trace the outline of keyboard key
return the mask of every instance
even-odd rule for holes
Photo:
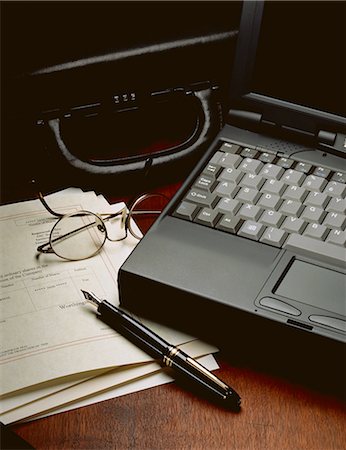
[[[284,173],[284,169],[281,167],[274,164],[269,163],[264,165],[259,174],[260,175],[265,178],[270,179],[279,179]]]
[[[222,157],[219,159],[218,164],[223,167],[232,167],[236,168],[240,164],[242,160],[241,156],[234,154],[228,153],[224,153]]]
[[[270,209],[277,210],[281,202],[281,197],[277,196],[278,195],[267,193],[263,193],[265,194],[262,194],[260,199],[258,200],[257,205],[265,209]]]
[[[343,246],[341,247],[346,247],[346,231],[336,230],[331,230],[329,234],[326,239],[326,241],[333,244]]]
[[[284,168],[285,169],[289,169],[293,166],[294,162],[292,159],[282,157],[282,158],[279,159],[276,164]]]
[[[199,210],[199,207],[198,207],[192,203],[187,202],[183,201],[176,210],[173,215],[177,217],[179,217],[187,219],[191,221],[193,220]]]
[[[319,166],[314,169],[313,174],[314,175],[324,178],[327,178],[330,174],[331,172],[332,171],[324,167],[320,166]]]
[[[283,182],[279,181],[275,179],[269,179],[271,180],[267,180],[261,190],[264,192],[275,194],[280,196],[282,195],[286,188]]]
[[[264,225],[254,221],[247,220],[242,226],[239,231],[238,235],[252,239],[258,241],[262,234],[265,228]]]
[[[332,198],[326,208],[327,211],[331,211],[336,212],[343,214],[346,214],[346,199],[338,198]]]
[[[290,233],[296,233],[301,234],[307,225],[305,221],[299,218],[291,216],[288,216],[284,221],[281,227],[283,229]]]
[[[238,188],[236,184],[231,182],[225,181],[221,181],[217,186],[214,191],[214,194],[216,194],[220,196],[226,196],[231,197],[235,194],[234,193],[238,191]]]
[[[209,162],[209,164],[215,164],[217,165],[219,161],[222,158],[220,157],[224,157],[224,153],[220,151],[217,151],[212,157]]]
[[[303,205],[299,202],[291,200],[285,200],[281,205],[279,209],[280,212],[285,215],[290,216],[294,216],[298,217],[302,211],[303,209]]]
[[[262,209],[257,206],[249,203],[245,203],[240,209],[237,214],[241,218],[245,220],[250,220],[257,221],[261,215],[262,213]]]
[[[332,181],[336,181],[342,183],[346,183],[346,173],[342,172],[336,172],[332,175],[331,179]]]
[[[228,232],[234,234],[236,234],[241,226],[243,222],[239,217],[237,217],[230,215],[225,215],[216,226],[217,229]]]
[[[298,234],[291,234],[286,241],[283,246],[285,248],[307,257],[317,258],[328,263],[335,264],[342,267],[346,267],[346,249],[330,243],[311,238],[307,236],[303,236]]]
[[[249,148],[245,148],[240,152],[241,156],[249,158],[256,158],[257,154],[258,154],[257,150]]]
[[[219,202],[216,207],[217,210],[222,213],[227,214],[235,215],[238,211],[241,205],[242,204],[238,201],[227,197],[223,197]]]
[[[220,216],[218,211],[208,208],[203,208],[199,213],[196,217],[195,216],[194,222],[202,224],[207,226],[214,227],[216,224]]]
[[[265,181],[260,175],[258,175],[251,173],[247,173],[242,179],[240,185],[248,187],[253,188],[257,190],[260,190],[263,185]]]
[[[238,152],[241,148],[240,146],[232,143],[225,143],[227,142],[223,143],[221,147],[220,146],[220,151],[222,151],[226,153],[232,153],[234,154]]]
[[[326,185],[327,185],[327,181],[324,178],[313,175],[308,175],[302,185],[302,187],[311,191],[317,191],[322,192]]]
[[[288,233],[281,229],[279,229],[275,227],[270,227],[265,230],[265,231],[262,236],[261,235],[260,241],[276,247],[282,247],[282,246],[285,241],[287,237]]]
[[[302,184],[305,179],[306,178],[304,174],[298,171],[291,169],[287,169],[284,173],[280,180],[286,184],[290,185],[299,186]]]
[[[302,162],[298,162],[295,167],[295,171],[296,170],[305,174],[307,174],[311,171],[312,167],[312,165],[307,163]]]
[[[310,223],[306,228],[304,232],[304,235],[309,236],[316,239],[324,240],[326,237],[329,231],[324,225],[321,225],[317,223]]]
[[[305,200],[304,203],[307,205],[319,207],[323,209],[325,209],[325,208],[328,203],[330,199],[325,193],[311,191]]]
[[[346,184],[337,182],[335,181],[330,181],[324,190],[325,191],[323,192],[332,197],[340,197],[344,198],[346,193]]]
[[[244,203],[250,203],[255,204],[261,195],[256,189],[252,189],[247,187],[242,187],[239,191],[235,197],[238,200]]]
[[[305,207],[301,214],[300,218],[305,221],[310,222],[322,223],[323,220],[326,214],[326,213],[323,209],[313,206],[309,206]]]
[[[208,192],[195,189],[191,189],[189,193],[187,195],[185,199],[194,203],[201,206],[214,207],[218,200],[218,197],[214,194],[212,194]]]
[[[260,171],[263,165],[263,163],[257,160],[249,158],[245,158],[238,168],[242,171],[248,173],[253,173],[258,174]]]
[[[212,191],[212,190],[216,183],[216,180],[213,178],[202,175],[202,176],[199,177],[195,184],[195,187],[199,189],[205,190]]]
[[[261,162],[268,163],[273,163],[276,157],[276,155],[271,153],[265,152],[261,152],[258,158]]]
[[[205,168],[203,171],[204,174],[208,176],[212,176],[216,178],[220,173],[222,169],[220,165],[209,163]]]
[[[301,187],[293,185],[294,186],[288,186],[282,196],[285,199],[289,199],[301,202],[303,202],[306,197],[308,193],[308,191],[307,191]]]
[[[239,183],[242,178],[244,174],[239,170],[234,168],[224,168],[222,172],[219,177],[219,181],[220,180],[228,181],[234,183]]]
[[[282,223],[284,219],[284,216],[276,211],[272,210],[267,210],[263,212],[263,213],[259,220],[259,221],[265,225],[279,228]]]
[[[330,228],[337,229],[344,229],[346,224],[346,216],[343,214],[338,213],[334,212],[329,212],[325,218],[323,225],[324,225]]]

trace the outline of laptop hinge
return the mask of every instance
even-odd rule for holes
[[[271,120],[265,119],[261,113],[246,110],[230,109],[228,115],[230,120],[232,124],[245,127],[252,126],[266,126],[280,128],[275,122]]]
[[[315,146],[329,153],[345,156],[346,152],[346,136],[343,134],[325,130],[320,130],[316,132],[303,130],[298,128],[282,124],[278,124],[273,121],[265,119],[261,113],[251,111],[234,109],[230,109],[228,115],[230,120],[233,125],[248,128],[254,127],[254,129],[265,131],[265,130],[278,133],[290,133],[291,137],[295,136],[297,138],[304,139],[305,143],[306,144]]]
[[[330,132],[331,131],[320,130],[317,134],[316,139],[318,142],[318,144],[321,149],[333,154],[340,155],[344,157],[346,156],[346,134]]]
[[[236,122],[244,122],[248,124],[260,124],[262,120],[262,114],[246,110],[230,109],[228,114],[230,119],[235,121]]]
[[[242,124],[243,126],[256,125],[262,125],[268,127],[275,127],[275,129],[280,130],[287,131],[297,135],[308,137],[314,139],[315,135],[311,132],[299,129],[295,127],[283,124],[284,123],[278,123],[274,121],[264,117],[263,114],[251,111],[234,109],[231,109],[228,114],[230,119],[232,123]]]
[[[317,137],[318,141],[322,144],[327,144],[333,146],[335,142],[337,134],[335,133],[323,130],[320,130],[317,135]]]

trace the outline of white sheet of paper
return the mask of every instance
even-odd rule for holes
[[[144,364],[129,366],[125,368],[118,368],[61,390],[57,392],[1,414],[0,419],[3,423],[7,424],[19,421],[38,414],[42,415],[43,412],[53,410],[56,412],[56,409],[63,405],[68,409],[73,409],[82,405],[98,402],[100,398],[113,398],[117,394],[123,396],[121,388],[126,385],[127,387],[127,392],[132,392],[131,385],[136,382],[133,386],[138,386],[138,381],[141,380],[141,385],[144,389],[146,385],[145,380],[150,380],[147,376],[156,373],[162,373],[164,382],[170,381],[173,379],[161,371],[161,366],[154,362]],[[200,357],[216,350],[215,347],[198,341],[194,341],[183,345],[179,347],[193,357]],[[211,370],[218,367],[213,357],[206,360],[209,364],[207,368]],[[152,380],[147,387],[153,387]]]
[[[54,221],[37,200],[1,207],[0,229],[2,254],[0,276],[0,310],[1,314],[0,333],[2,344],[0,356],[1,395],[53,379],[87,371],[149,361],[149,357],[101,322],[95,319],[95,310],[85,302],[80,289],[90,290],[118,305],[117,282],[117,270],[136,244],[135,240],[130,238],[120,242],[107,242],[99,254],[90,259],[74,262],[61,260],[54,255],[42,255],[37,259],[35,253],[36,246],[45,241]],[[107,206],[94,193],[54,195],[49,200],[52,207],[61,211],[82,209],[93,210]],[[170,332],[173,345],[191,340],[180,333],[176,335],[176,340]],[[112,205],[112,209],[119,208],[123,205]]]
[[[110,386],[126,385],[129,393],[136,374],[141,373],[141,379],[152,372],[151,358],[124,339],[95,318],[95,310],[85,302],[80,292],[81,288],[92,291],[118,305],[116,280],[119,267],[138,242],[131,237],[118,243],[107,242],[98,256],[79,262],[67,262],[59,259],[54,255],[41,255],[39,259],[35,258],[35,247],[48,240],[48,234],[54,221],[37,200],[13,205],[6,205],[0,208],[0,227],[2,256],[0,270],[0,338],[6,338],[6,343],[1,347],[0,364],[1,394],[8,394],[1,400],[3,412],[10,410],[11,422],[19,420],[18,413],[21,418],[47,410],[47,400],[50,408],[75,401],[79,398],[92,396],[93,401],[98,401],[94,394],[95,390],[109,390]],[[64,212],[85,209],[100,212],[111,212],[123,208],[123,204],[111,205],[101,196],[97,196],[92,192],[84,193],[79,189],[69,189],[47,197],[52,208]],[[201,354],[218,351],[187,335],[151,322],[147,322],[155,331],[173,344],[190,343]],[[94,375],[113,368],[111,377],[106,373],[104,377]],[[1,416],[1,420],[8,423],[6,416]],[[134,386],[143,385],[137,381]],[[15,372],[19,376],[11,377]],[[100,387],[97,383],[103,379]]]
[[[25,389],[10,393],[1,397],[0,404],[0,415],[12,409],[20,407],[37,400],[55,393],[66,389],[100,375],[106,372],[103,368],[100,370],[82,374],[78,373],[70,376],[52,380],[41,384],[31,386]],[[124,371],[129,366],[122,366]],[[111,368],[106,370],[112,370]]]
[[[116,373],[121,372],[131,377],[131,370],[134,366],[138,366],[141,364],[132,364],[127,366],[122,366],[116,369],[111,369],[95,371],[91,371],[90,373],[76,374],[70,376],[52,380],[52,381],[33,386],[1,397],[0,405],[0,416],[9,411],[50,396],[63,391],[68,394],[73,391],[68,389],[78,384],[86,390],[81,392],[82,396],[90,394],[89,386],[86,382],[91,379],[107,373]],[[179,346],[189,354],[199,356],[218,352],[216,347],[198,340],[194,340]],[[115,377],[114,380],[107,376],[103,377],[108,380],[112,386],[116,384],[117,380]],[[149,370],[149,363],[143,363],[143,367],[145,367]],[[65,400],[70,402],[70,396]],[[94,382],[90,382],[91,387]]]
[[[75,262],[68,262],[61,260],[54,255],[43,255],[38,260],[35,256],[35,248],[46,239],[53,221],[37,201],[1,207],[0,231],[2,256],[1,261],[0,286],[1,338],[2,345],[0,357],[1,379],[1,394],[24,388],[31,385],[75,373],[149,360],[147,356],[99,321],[95,320],[95,311],[86,306],[80,289],[92,290],[100,295],[113,301],[117,300],[116,274],[114,268],[116,262],[120,265],[135,246],[133,241],[113,243],[113,266],[106,251],[87,260]],[[65,196],[53,198],[52,205],[61,209],[94,209],[95,201],[86,200],[85,195],[78,203],[75,196]]]
[[[121,384],[104,392],[98,394],[59,408],[57,408],[44,414],[33,417],[30,419],[37,419],[49,416],[55,414],[69,411],[78,408],[88,406],[97,402],[105,401],[114,398],[133,393],[172,382],[174,380],[167,374],[161,370],[149,373],[145,376],[134,379],[127,383]],[[207,355],[197,359],[202,364],[209,370],[215,370],[219,367],[212,355]]]
[[[154,387],[174,381],[172,377],[168,375],[165,371],[154,363],[147,364],[133,367],[132,369],[128,369],[130,373],[123,375],[124,381],[98,392],[92,393],[88,396],[81,397],[75,401],[67,402],[49,409],[45,409],[37,414],[30,414],[43,407],[50,404],[48,403],[40,402],[40,405],[36,405],[32,408],[28,405],[24,407],[13,410],[0,416],[1,421],[6,425],[23,421],[29,421],[68,411],[96,403]],[[212,355],[207,355],[196,359],[200,362],[209,370],[214,370],[219,367]],[[118,378],[122,377],[121,371],[119,371]],[[131,378],[128,377],[131,373]]]

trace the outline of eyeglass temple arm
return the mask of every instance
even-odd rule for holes
[[[48,212],[56,217],[62,217],[65,215],[61,213],[59,213],[50,208],[50,206],[49,206],[44,198],[43,194],[40,192],[38,192],[38,195],[39,199],[45,208]]]
[[[41,245],[37,247],[37,251],[41,253],[54,253],[50,243],[51,242],[55,243],[70,237],[83,231],[94,226],[95,226],[96,222],[95,222],[88,224],[71,231],[70,232],[58,237],[47,243]],[[109,215],[105,218],[103,220],[105,221],[118,216],[118,215],[123,214],[123,209],[115,213]],[[44,247],[49,247],[47,248]]]
[[[130,211],[130,216],[134,215],[149,214],[161,214],[162,211],[160,210],[140,210],[136,211]]]

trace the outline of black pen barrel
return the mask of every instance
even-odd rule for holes
[[[170,347],[170,344],[130,315],[105,300],[98,306],[98,311],[102,320],[136,345],[151,356],[156,359],[162,360],[162,355],[164,355]]]
[[[240,397],[236,391],[217,377],[197,361],[181,350],[174,348],[173,352],[177,351],[170,359],[168,365],[184,376],[185,374],[184,381],[190,383],[192,381],[200,387],[200,392],[208,392],[211,398],[218,401],[225,406],[237,411],[240,406]]]
[[[239,410],[240,404],[240,396],[230,387],[194,359],[178,348],[170,344],[137,320],[125,312],[105,300],[98,305],[98,311],[102,320],[110,326],[115,329],[126,338],[162,364],[172,368],[176,373],[180,381],[190,385],[190,387],[200,388],[200,390],[208,393],[210,397],[227,407],[234,410]]]

